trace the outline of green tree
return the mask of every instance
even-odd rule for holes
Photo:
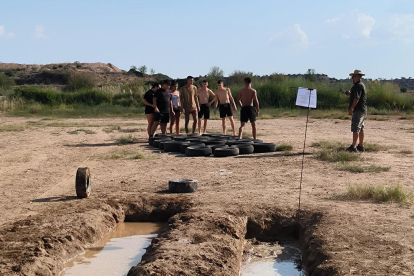
[[[317,77],[315,73],[315,70],[313,69],[308,69],[305,75],[305,79],[309,81],[313,82],[317,81]]]
[[[218,67],[219,66],[213,66],[210,70],[210,71],[207,76],[212,77],[217,80],[223,78],[224,74],[223,70]]]
[[[401,89],[400,87],[400,92],[404,93],[407,92],[407,88],[406,87],[402,87]]]
[[[137,71],[137,67],[133,65],[130,67],[130,71],[133,70],[133,71]]]
[[[155,71],[152,67],[150,70],[150,74],[153,75],[155,74]]]
[[[138,70],[139,72],[145,75],[147,72],[147,66],[145,65],[143,65],[139,67]]]
[[[14,79],[5,75],[4,73],[0,73],[0,89],[8,89],[12,87],[15,83]]]

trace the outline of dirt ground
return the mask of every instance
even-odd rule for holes
[[[334,164],[316,160],[312,154],[306,155],[302,186],[301,219],[298,225],[295,215],[297,209],[304,134],[306,117],[258,120],[258,138],[268,142],[293,145],[293,151],[256,154],[218,159],[211,157],[187,157],[177,154],[162,153],[148,146],[145,133],[146,121],[142,119],[117,118],[89,119],[16,118],[0,115],[0,129],[18,129],[22,131],[0,131],[0,275],[59,275],[64,262],[80,253],[107,233],[120,221],[168,221],[167,227],[152,243],[140,264],[131,269],[130,275],[239,275],[245,234],[264,239],[274,236],[299,236],[305,267],[310,275],[414,275],[414,207],[359,201],[343,201],[335,199],[335,195],[346,192],[349,185],[365,184],[378,185],[402,185],[407,192],[414,192],[413,145],[413,121],[390,117],[386,121],[368,120],[366,126],[366,143],[376,143],[384,148],[380,152],[364,152],[361,164],[390,167],[390,171],[378,173],[354,173],[335,170]],[[307,153],[314,153],[317,149],[310,146],[312,142],[329,141],[351,142],[350,122],[346,120],[322,119],[311,119],[308,126]],[[92,175],[92,193],[89,199],[76,199],[74,186],[76,169],[85,166],[89,167]],[[168,179],[190,178],[199,180],[199,190],[192,194],[168,194]],[[136,140],[134,144],[118,145],[117,138],[132,135]],[[209,121],[210,132],[220,132],[220,121]],[[144,159],[129,159],[126,153],[143,153]],[[125,158],[112,159],[108,157],[121,152]],[[128,129],[135,132],[121,132]]]

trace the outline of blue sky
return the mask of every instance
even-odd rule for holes
[[[289,74],[304,73],[310,68],[335,78],[345,78],[355,69],[363,70],[368,78],[387,78],[414,77],[414,0],[361,0],[357,1],[295,0],[289,1],[267,0],[246,1],[240,0],[203,1],[191,0],[124,0],[88,0],[54,1],[13,0],[0,3],[0,62],[39,64],[63,62],[109,62],[126,71],[133,65],[138,67],[143,65],[174,78],[207,74],[212,66],[219,66],[227,76],[235,70],[249,71],[261,75],[275,72]]]

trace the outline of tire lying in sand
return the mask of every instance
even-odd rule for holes
[[[180,152],[180,147],[183,142],[179,141],[166,141],[164,144],[164,151],[167,152]]]
[[[187,179],[183,179],[177,180],[179,179],[175,180],[170,180],[169,183],[169,191],[173,193],[191,193],[197,191],[198,187],[198,182],[197,180]]]
[[[254,153],[261,153],[272,152],[276,151],[276,145],[273,143],[255,143],[253,144],[254,148]]]
[[[214,145],[206,145],[212,149],[212,154],[214,154],[215,149],[218,148],[228,148],[228,145],[222,144],[218,144]]]
[[[187,134],[187,137],[199,137],[201,136],[197,133],[190,133],[192,134]]]
[[[224,145],[226,144],[226,140],[223,140],[216,139],[212,140],[208,140],[202,143],[205,143],[207,145]]]
[[[244,143],[242,144],[236,144],[231,146],[231,147],[240,149],[239,150],[239,154],[250,154],[254,152],[254,148],[253,144],[248,144]]]
[[[202,143],[209,140],[208,138],[187,138],[186,141],[196,143]]]
[[[171,141],[171,138],[166,137],[166,138],[157,139],[153,141],[153,146],[157,148],[159,148],[159,143],[162,141]]]
[[[240,140],[230,140],[232,141],[227,141],[226,144],[230,146],[231,146],[239,144],[253,144],[253,142],[252,141],[248,141],[240,142]]]
[[[263,140],[258,139],[254,139],[247,138],[243,139],[240,139],[237,141],[242,142],[248,142],[259,143],[263,143]]]
[[[183,135],[175,135],[177,136],[172,136],[171,138],[176,141],[186,141],[187,137]]]
[[[214,152],[214,156],[217,157],[222,157],[235,156],[239,155],[239,149],[234,147],[229,147],[225,148],[215,148]]]
[[[187,142],[183,142],[180,146],[180,152],[184,154],[185,154],[186,148],[190,146],[205,146],[205,144],[203,143],[195,143]]]
[[[194,156],[192,157],[201,156],[209,156],[212,154],[212,150],[210,147],[204,146],[190,146],[186,148],[185,153],[188,156]]]
[[[172,140],[164,140],[160,141],[159,145],[159,149],[162,150],[164,150],[164,145],[166,142],[170,142]]]
[[[90,195],[91,191],[91,178],[90,171],[88,167],[82,167],[77,169],[76,178],[76,183],[75,187],[76,189],[76,193],[79,198],[86,198]]]

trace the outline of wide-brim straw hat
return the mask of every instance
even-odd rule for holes
[[[357,75],[364,76],[366,75],[362,73],[361,70],[354,70],[354,72],[349,74],[349,76]]]

